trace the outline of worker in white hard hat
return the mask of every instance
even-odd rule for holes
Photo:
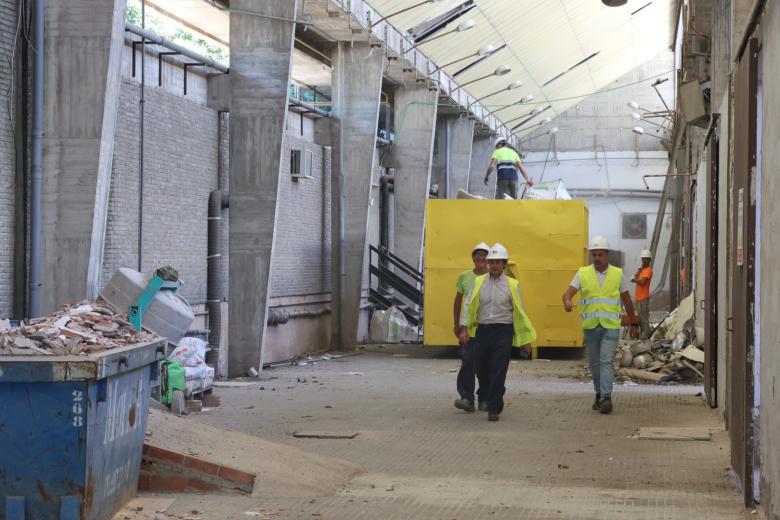
[[[650,250],[644,249],[640,255],[642,265],[638,269],[631,282],[636,284],[635,293],[635,297],[639,317],[640,339],[649,339],[651,332],[649,322],[649,312],[650,286],[653,274],[653,271],[650,265],[652,260],[652,254]]]
[[[613,411],[612,394],[614,375],[614,363],[622,321],[621,302],[631,320],[636,314],[629,294],[629,288],[621,269],[608,263],[610,244],[604,236],[595,236],[589,246],[590,257],[592,264],[579,269],[563,295],[563,304],[566,311],[571,312],[574,307],[572,300],[579,290],[580,294],[580,317],[582,321],[587,352],[596,398],[591,408],[603,414],[609,414]]]
[[[522,164],[519,155],[511,148],[507,146],[507,140],[503,137],[499,137],[496,141],[494,151],[484,181],[485,185],[489,184],[489,179],[493,170],[497,169],[497,181],[495,195],[495,199],[504,199],[504,195],[507,194],[513,198],[517,198],[518,171],[520,171],[525,179],[526,183],[530,186],[534,184],[533,180],[529,177],[528,173]]]
[[[531,322],[523,310],[522,297],[518,281],[503,274],[510,256],[503,244],[497,243],[490,248],[487,258],[489,273],[476,278],[473,288],[465,300],[460,319],[460,341],[465,342],[471,337],[475,337],[476,363],[476,370],[481,379],[489,421],[498,421],[504,406],[505,381],[510,360],[512,347],[530,348],[530,344],[536,339],[536,333]]]
[[[464,296],[470,293],[478,276],[485,275],[488,271],[486,258],[490,248],[488,244],[481,242],[472,248],[471,257],[474,267],[463,271],[459,276],[456,283],[456,295],[453,303],[454,333],[460,344],[459,352],[462,362],[457,378],[457,390],[460,396],[455,402],[455,407],[468,412],[474,412],[476,408],[474,403],[475,387],[475,354],[474,349],[475,341],[473,337],[469,337],[467,341],[462,341],[460,337],[460,318]],[[478,379],[479,386],[476,392],[478,400],[478,406],[480,410],[486,410],[486,405],[483,395],[485,391],[482,381]]]

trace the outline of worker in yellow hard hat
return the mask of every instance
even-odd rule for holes
[[[475,337],[476,363],[476,372],[480,375],[483,388],[488,391],[485,396],[489,421],[498,421],[504,406],[505,381],[513,346],[530,348],[530,344],[536,339],[536,333],[532,324],[523,310],[521,291],[517,280],[507,277],[504,273],[509,257],[507,249],[501,243],[496,243],[490,249],[487,258],[489,273],[476,278],[473,289],[467,297],[461,313],[459,334],[461,341],[465,342],[471,337]]]
[[[474,412],[475,377],[474,338],[470,336],[465,342],[460,339],[460,317],[464,296],[470,293],[477,277],[486,274],[488,270],[486,257],[490,248],[485,242],[476,245],[471,252],[471,256],[474,268],[463,271],[459,276],[456,283],[456,293],[453,304],[454,332],[460,344],[459,352],[462,362],[457,378],[457,390],[460,396],[455,402],[455,407],[468,412]],[[486,410],[486,405],[482,396],[484,389],[481,380],[477,389],[478,405],[481,411]]]
[[[605,237],[596,235],[591,242],[589,249],[592,264],[579,269],[563,295],[563,304],[566,312],[571,312],[574,307],[572,300],[577,292],[581,292],[580,311],[590,369],[596,394],[592,409],[608,415],[613,411],[612,394],[614,375],[614,363],[622,321],[621,301],[629,317],[634,317],[635,313],[629,293],[629,287],[620,268],[610,265],[608,261],[609,243]]]

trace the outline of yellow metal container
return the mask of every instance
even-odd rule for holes
[[[578,268],[587,263],[588,211],[583,201],[439,200],[428,200],[425,239],[424,345],[454,345],[458,343],[453,331],[453,302],[457,277],[462,271],[473,267],[470,254],[475,244],[500,242],[507,247],[510,257],[508,269],[519,280],[526,312],[537,330],[537,341],[534,347],[534,358],[538,347],[582,347],[583,335],[577,311],[565,313],[561,297]]]

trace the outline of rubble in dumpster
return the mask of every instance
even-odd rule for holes
[[[84,301],[79,304],[63,306],[60,310],[46,317],[32,319],[26,322],[20,322],[17,327],[11,327],[10,320],[0,320],[0,355],[86,355],[159,339],[157,335],[144,331],[138,332],[127,320],[127,312],[118,312],[105,302]]]
[[[616,362],[620,365],[615,374],[622,379],[645,381],[660,384],[700,384],[704,378],[704,351],[700,348],[704,342],[704,331],[693,324],[693,296],[681,301],[680,307],[676,309],[656,327],[651,339],[628,341],[621,343],[616,356]]]

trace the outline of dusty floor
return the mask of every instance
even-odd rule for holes
[[[200,422],[234,430],[321,455],[339,458],[362,467],[363,472],[330,495],[299,498],[256,498],[240,496],[168,495],[174,502],[165,510],[169,518],[218,519],[226,518],[299,519],[601,519],[721,519],[756,518],[744,511],[728,469],[728,442],[719,417],[702,403],[699,386],[617,386],[614,397],[615,411],[610,417],[591,411],[592,393],[589,383],[582,380],[582,360],[513,361],[509,372],[505,410],[498,423],[487,423],[485,413],[465,413],[454,408],[457,359],[435,351],[398,347],[379,352],[263,371],[259,383],[244,388],[220,388],[221,407],[188,417],[194,429]],[[641,441],[632,437],[640,426],[712,427],[712,442]],[[353,440],[297,439],[292,432],[295,431],[360,432]]]

